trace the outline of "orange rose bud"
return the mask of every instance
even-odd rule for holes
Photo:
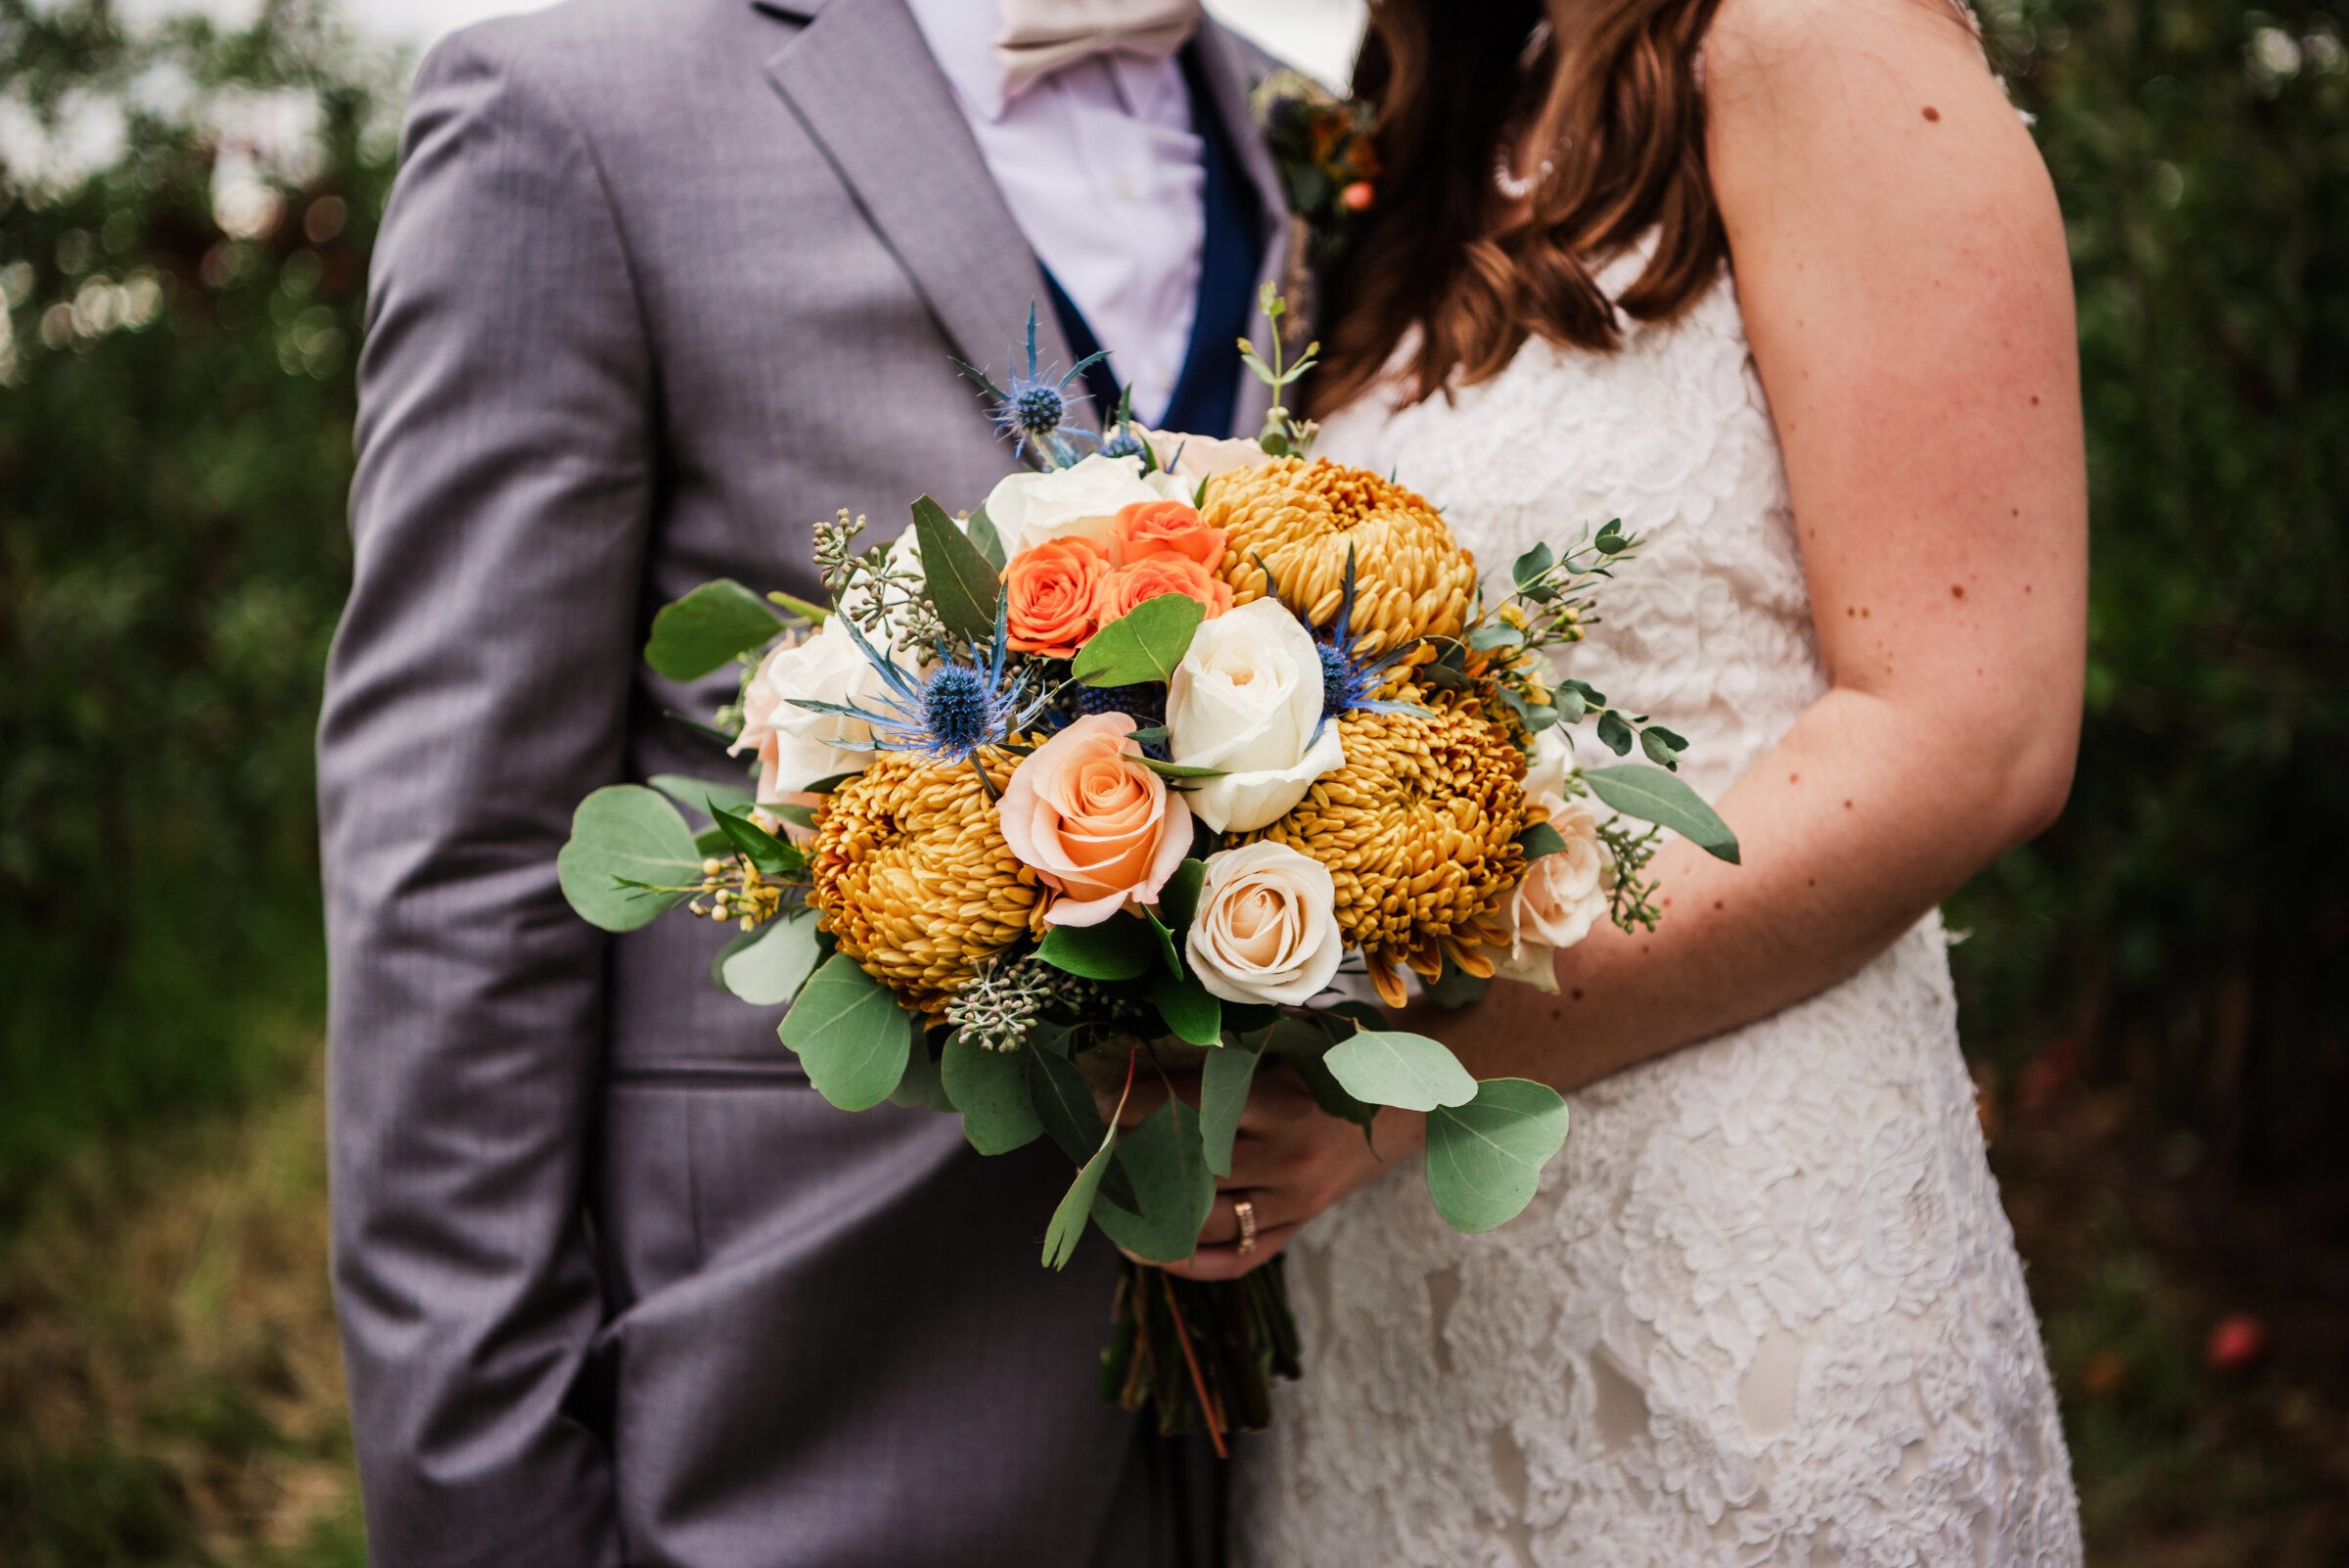
[[[1374,187],[1368,181],[1355,181],[1344,187],[1340,193],[1340,201],[1348,209],[1359,212],[1366,209],[1373,205],[1375,197]]]
[[[1211,576],[1206,567],[1186,555],[1170,553],[1145,557],[1112,573],[1101,580],[1096,615],[1101,625],[1115,621],[1148,599],[1171,593],[1187,596],[1204,606],[1207,620],[1217,619],[1233,606],[1232,587]]]
[[[1174,500],[1128,504],[1118,513],[1113,530],[1121,561],[1128,565],[1153,556],[1172,555],[1185,557],[1211,570],[1221,562],[1226,545],[1226,530],[1207,526],[1193,507]]]
[[[1016,555],[1002,574],[1006,594],[1007,642],[1011,648],[1055,658],[1070,658],[1097,628],[1099,592],[1110,570],[1109,557],[1100,547],[1084,537],[1069,536],[1035,546]]]

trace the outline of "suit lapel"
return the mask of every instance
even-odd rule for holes
[[[1198,37],[1201,66],[1216,111],[1230,133],[1228,138],[1257,192],[1265,217],[1266,247],[1257,281],[1280,285],[1290,240],[1290,227],[1286,198],[1270,157],[1256,126],[1250,103],[1251,76],[1243,44],[1222,26],[1211,22],[1201,27]],[[1233,435],[1255,435],[1271,403],[1270,391],[1251,375],[1245,376],[1235,407]],[[1250,336],[1260,354],[1270,359],[1271,330],[1260,315],[1251,314]]]
[[[805,24],[765,63],[765,73],[827,156],[883,242],[907,274],[959,355],[1001,379],[1007,353],[1045,290],[1032,248],[1004,204],[942,72],[903,0],[799,0],[793,4],[760,4],[758,10]],[[1073,361],[1052,310],[1038,310],[1038,354],[1065,369]]]

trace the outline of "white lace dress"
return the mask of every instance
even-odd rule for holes
[[[1307,1364],[1241,1474],[1233,1545],[1245,1568],[1695,1568],[1700,1565],[2078,1564],[2081,1554],[2068,1464],[2035,1319],[1992,1177],[1958,1048],[1943,930],[1929,918],[1853,978],[1773,1017],[1630,1070],[1574,1095],[1569,1140],[1525,1215],[1489,1235],[1455,1234],[1432,1211],[1416,1160],[1318,1219],[1288,1250]],[[1685,318],[1632,333],[1612,356],[1529,345],[1497,380],[1396,413],[1370,398],[1328,423],[1320,451],[1397,475],[1436,502],[1490,576],[1536,543],[1619,515],[1646,543],[1599,601],[1604,623],[1564,664],[1613,699],[1686,735],[1690,782],[1713,797],[1761,758],[1824,689],[1781,460],[1727,275]],[[1633,256],[1601,282],[1626,283]]]

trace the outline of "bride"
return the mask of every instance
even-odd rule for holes
[[[1287,1243],[1309,1362],[1241,1486],[1237,1556],[1265,1568],[1316,1565],[2070,1564],[2080,1559],[2074,1501],[2044,1358],[1959,1058],[1938,901],[1995,855],[2048,825],[2069,787],[2084,662],[2085,478],[2065,240],[2047,175],[1961,16],[1933,0],[1377,0],[1357,86],[1379,106],[1385,183],[1331,291],[1321,451],[1411,479],[1492,573],[1559,530],[1618,517],[1645,542],[1563,669],[1690,739],[1686,773],[1737,830],[1741,868],[1676,847],[1658,861],[1667,908],[1652,935],[1600,930],[1556,959],[1557,994],[1502,985],[1463,1012],[1413,1011],[1479,1074],[1537,1077],[1573,1093],[1573,1133],[1529,1212],[1491,1236],[1455,1235],[1395,1166],[1419,1130],[1388,1111],[1372,1156],[1355,1130],[1328,1124],[1288,1162],[1295,1181],[1220,1201],[1196,1271],[1232,1274]],[[1262,1241],[1240,1262],[1232,1203],[1248,1198]]]

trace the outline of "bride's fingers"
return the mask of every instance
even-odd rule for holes
[[[1253,1219],[1259,1240],[1272,1228],[1293,1225],[1300,1218],[1289,1212],[1277,1196],[1262,1190],[1233,1187],[1220,1191],[1199,1235],[1202,1244],[1236,1245],[1243,1239],[1244,1231],[1237,1215],[1238,1203],[1245,1201],[1251,1204]]]
[[[1210,1282],[1239,1278],[1269,1261],[1303,1228],[1302,1224],[1291,1224],[1260,1230],[1256,1247],[1244,1256],[1233,1245],[1202,1245],[1187,1263],[1164,1266],[1169,1272],[1184,1278]]]

